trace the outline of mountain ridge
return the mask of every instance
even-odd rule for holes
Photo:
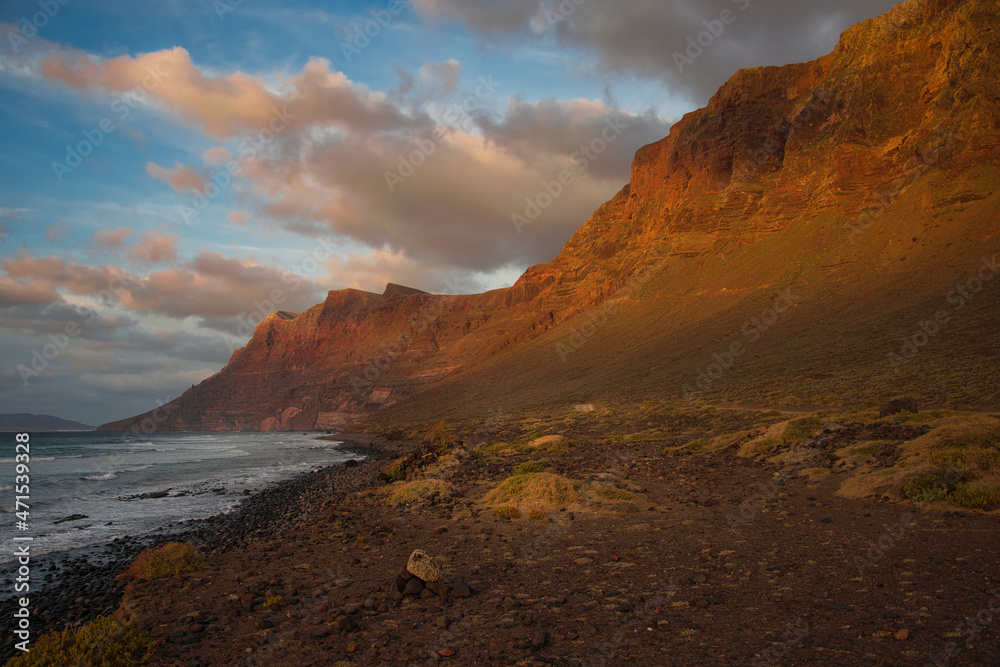
[[[0,431],[10,432],[15,431],[35,431],[40,430],[63,431],[86,431],[95,430],[94,426],[88,425],[72,420],[68,420],[50,415],[41,415],[30,413],[12,413],[10,414],[0,414]]]
[[[294,318],[270,316],[220,372],[164,407],[154,428],[178,430],[343,428],[362,419],[379,428],[448,415],[484,415],[505,406],[524,408],[592,400],[692,400],[690,389],[715,364],[727,367],[694,396],[705,400],[876,401],[903,391],[922,392],[939,405],[986,407],[1000,405],[1000,398],[977,359],[995,358],[990,322],[1000,305],[1000,289],[985,290],[948,324],[949,351],[928,343],[901,369],[885,363],[904,336],[947,301],[948,288],[999,250],[995,221],[1000,208],[1000,98],[996,7],[983,0],[911,1],[845,31],[833,53],[808,63],[740,70],[702,108],[685,115],[664,139],[637,150],[630,181],[571,237],[553,261],[531,267],[509,288],[473,295],[430,295],[388,285],[383,295],[341,289]],[[754,339],[742,331],[785,291],[797,296],[794,303]],[[151,422],[149,413],[99,427],[126,431]],[[943,368],[946,382],[930,387],[922,377]]]

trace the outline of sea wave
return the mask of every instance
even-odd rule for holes
[[[113,470],[102,475],[96,476],[87,476],[81,477],[82,480],[91,481],[104,481],[117,478],[117,475]]]

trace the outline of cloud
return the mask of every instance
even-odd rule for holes
[[[127,273],[114,267],[91,267],[52,256],[44,258],[24,256],[6,261],[3,266],[8,276],[0,276],[0,304],[51,303],[60,300],[56,288],[109,301],[113,297],[124,307],[140,313],[154,313],[176,318],[240,316],[264,307],[268,315],[272,310],[303,308],[313,305],[322,299],[323,290],[313,281],[276,268],[224,257],[216,253],[202,252],[183,267],[164,269],[143,277]],[[276,293],[281,295],[281,303],[267,310],[267,303],[273,301]]]
[[[31,209],[24,208],[8,207],[0,206],[0,221],[11,221],[24,218],[26,213],[30,213]]]
[[[132,233],[131,227],[107,227],[99,230],[95,233],[93,239],[95,244],[112,249],[121,249],[127,239]]]
[[[83,92],[103,91],[120,93],[140,88],[144,94],[187,122],[202,127],[210,136],[231,137],[263,129],[277,116],[286,117],[303,126],[335,124],[345,129],[365,131],[394,126],[405,127],[424,122],[409,117],[388,100],[387,96],[351,81],[341,72],[333,71],[329,59],[311,57],[299,75],[290,78],[280,90],[272,90],[262,78],[238,71],[226,76],[208,76],[192,63],[188,52],[180,46],[133,57],[128,55],[102,61],[76,50],[63,50],[41,61],[39,68],[43,77],[66,84]]]
[[[628,172],[637,147],[662,139],[669,132],[671,121],[659,118],[652,111],[643,116],[632,116],[607,107],[603,101],[580,99],[569,100],[547,99],[532,104],[515,99],[509,103],[501,122],[486,116],[477,119],[477,123],[488,140],[529,164],[557,156],[564,158],[585,153],[592,143],[620,130],[620,135],[607,145],[599,160],[594,160],[590,168],[605,178],[619,178]]]
[[[420,14],[431,21],[442,22],[454,19],[460,20],[473,30],[484,32],[493,32],[504,33],[515,32],[521,29],[541,13],[541,3],[537,0],[509,0],[505,2],[490,2],[486,0],[414,0],[413,7]]]
[[[173,235],[167,235],[156,232],[146,231],[142,241],[132,249],[132,256],[139,261],[152,264],[169,261],[177,259],[176,244],[179,236]]]
[[[321,301],[321,291],[308,279],[271,267],[263,266],[225,257],[217,253],[202,252],[184,268],[162,270],[154,273],[134,284],[121,297],[123,306],[142,312],[153,312],[175,317],[185,317],[193,315],[222,317],[243,315],[263,308],[268,315],[272,310],[304,308]],[[274,294],[281,294],[280,303],[274,303]]]
[[[432,87],[447,93],[454,90],[459,84],[459,80],[462,68],[459,62],[454,59],[448,59],[450,60],[438,63],[426,63],[420,67],[419,73],[421,80]]]
[[[48,242],[53,243],[70,234],[73,224],[57,223],[48,226],[45,231],[45,237]]]
[[[900,0],[847,0],[835,3],[805,3],[798,0],[772,0],[768,2],[736,0],[707,3],[694,0],[630,0],[624,3],[566,0],[522,0],[500,3],[459,0],[414,0],[413,9],[430,22],[458,21],[494,45],[514,35],[528,41],[556,44],[596,54],[605,73],[628,73],[661,81],[671,88],[682,92],[696,102],[703,103],[737,70],[748,66],[777,65],[814,59],[832,51],[841,32],[857,22],[886,12]],[[718,32],[691,65],[679,68],[673,54],[685,54],[689,36],[697,40],[700,32],[706,30],[706,20]],[[723,10],[731,10],[733,19],[720,30],[718,21]]]
[[[51,284],[44,284],[37,282],[22,282],[7,276],[0,276],[0,307],[34,304],[48,304],[61,300]]]
[[[400,284],[433,293],[461,293],[481,291],[481,285],[474,284],[466,278],[460,278],[447,268],[434,263],[416,260],[402,253],[388,250],[377,250],[367,254],[351,253],[345,257],[333,259],[325,264],[333,282],[352,288],[378,293],[382,292],[388,283]],[[455,281],[461,281],[461,286],[457,285]]]
[[[41,74],[49,80],[58,81],[82,91],[103,90],[119,93],[139,88],[186,121],[200,125],[212,136],[227,136],[249,129],[256,129],[266,124],[276,100],[260,80],[240,72],[217,78],[207,76],[192,64],[188,52],[179,46],[170,49],[134,56],[127,55],[100,61],[78,50],[66,50],[42,60],[39,66]]]
[[[322,58],[311,58],[299,72],[282,78],[280,86],[242,73],[207,75],[193,65],[183,48],[103,61],[66,52],[47,59],[46,75],[86,90],[122,88],[162,63],[169,63],[169,75],[148,94],[209,134],[240,139],[239,131],[261,121],[256,104],[269,114],[277,108],[291,123],[251,159],[241,160],[237,200],[240,208],[229,220],[242,225],[249,216],[309,237],[334,232],[370,248],[370,276],[384,275],[385,257],[404,257],[415,266],[486,273],[550,260],[596,208],[628,182],[634,150],[667,134],[670,122],[650,112],[633,114],[596,99],[511,101],[502,113],[496,113],[505,94],[498,82],[478,80],[470,91],[462,86],[462,66],[456,59],[421,65],[408,104],[353,82]],[[142,289],[129,292],[135,307],[173,313],[183,311],[181,294],[166,298],[173,288],[191,290],[201,286],[195,274],[179,269],[150,276],[156,295],[147,297]],[[150,161],[146,170],[179,192],[202,187],[205,176],[195,168],[177,163],[170,169]],[[206,163],[242,152],[232,146],[203,153]],[[528,214],[533,219],[529,228],[514,226]],[[207,306],[194,308],[202,316],[213,314]],[[213,284],[205,289],[215,300]]]
[[[458,269],[488,272],[512,265],[524,266],[551,259],[569,236],[586,221],[593,211],[628,182],[632,157],[638,146],[663,137],[670,123],[651,114],[636,116],[596,101],[576,100],[567,102],[511,103],[504,120],[476,120],[480,133],[442,125],[436,134],[377,133],[364,137],[335,134],[318,137],[287,136],[281,158],[251,162],[242,174],[265,199],[260,203],[264,215],[294,230],[308,230],[310,221],[376,249],[403,255],[419,262]],[[544,207],[529,230],[518,233],[511,216],[522,215],[539,197]],[[570,181],[564,186],[557,181],[564,172]]]
[[[167,392],[176,395],[215,374],[218,370],[207,368],[185,371],[159,370],[134,374],[128,373],[81,373],[78,380],[81,385],[92,390],[112,394],[127,394],[153,392]]]
[[[23,287],[27,287],[29,283],[35,283],[40,286],[47,285],[51,291],[60,286],[77,294],[99,294],[103,292],[113,293],[135,279],[117,267],[94,267],[68,261],[55,256],[36,258],[29,255],[22,255],[3,262],[3,268],[9,278],[14,279]]]
[[[120,330],[132,327],[137,323],[134,318],[117,315],[107,315],[101,316],[95,311],[79,306],[72,305],[61,299],[51,303],[17,304],[13,305],[5,304],[0,311],[0,328],[21,333],[42,336],[66,331],[67,325],[73,322],[79,329],[79,335],[83,338],[98,340],[108,340],[118,335]]]
[[[176,191],[181,192],[188,190],[200,191],[205,184],[205,179],[193,168],[189,166],[184,166],[176,162],[173,170],[164,168],[153,162],[147,162],[146,171],[150,176],[164,181]]]
[[[231,159],[231,153],[224,147],[213,147],[202,152],[202,158],[205,163],[211,165],[221,165]]]

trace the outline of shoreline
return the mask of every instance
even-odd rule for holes
[[[140,551],[171,541],[190,541],[208,557],[243,547],[259,540],[272,539],[285,531],[301,525],[341,497],[378,482],[378,463],[407,447],[408,441],[391,441],[367,434],[322,435],[316,439],[344,442],[340,451],[356,454],[358,458],[331,464],[278,481],[241,499],[232,510],[201,519],[192,519],[165,525],[145,534],[116,538],[111,541],[62,551],[48,552],[31,558],[32,642],[47,632],[80,625],[115,611],[121,603],[124,588],[114,581]],[[0,566],[0,574],[11,591],[16,560]],[[0,661],[6,661],[17,654],[11,639],[0,654]],[[4,603],[18,596],[12,593],[0,599]]]

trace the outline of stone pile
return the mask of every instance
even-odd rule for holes
[[[449,596],[459,598],[464,598],[472,595],[472,591],[466,582],[460,580],[454,581],[449,584],[444,582],[440,565],[427,553],[419,549],[412,552],[406,565],[395,578],[391,588],[392,598],[398,601],[408,598],[412,599],[416,598],[425,599],[436,597],[445,598]]]

